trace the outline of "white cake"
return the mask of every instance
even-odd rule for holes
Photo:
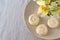
[[[33,14],[29,16],[29,23],[32,25],[38,25],[38,24],[40,20],[39,16],[37,14]]]
[[[47,23],[50,28],[54,28],[58,27],[59,23],[58,19],[53,17],[47,20],[49,21]]]
[[[45,24],[41,24],[37,26],[39,27],[36,28],[36,33],[41,36],[46,35],[47,35],[48,31],[48,29],[46,25]]]

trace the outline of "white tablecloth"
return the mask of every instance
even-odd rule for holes
[[[25,26],[23,17],[24,11],[26,6],[29,1],[30,0],[0,0],[0,40],[42,40],[32,35],[32,32],[31,34]]]

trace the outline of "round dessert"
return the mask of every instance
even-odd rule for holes
[[[33,14],[29,16],[29,23],[32,25],[38,25],[40,20],[39,16],[37,14]]]
[[[47,20],[49,21],[47,23],[50,28],[54,28],[58,27],[59,23],[59,21],[57,20],[58,19],[53,17]]]
[[[36,29],[36,33],[41,36],[46,35],[47,35],[48,31],[48,29],[46,25],[44,24],[40,24]]]

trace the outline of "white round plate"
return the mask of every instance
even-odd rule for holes
[[[30,25],[28,21],[29,15],[34,14],[32,13],[37,13],[37,8],[39,7],[35,2],[31,1],[30,1],[26,7],[24,15],[25,25],[26,23],[27,27],[30,31],[31,32],[36,36],[40,38],[47,39],[55,39],[60,38],[60,25],[58,28],[54,29],[49,29],[49,31],[48,35],[44,36],[39,36],[38,33],[37,35],[35,31],[36,27],[37,26],[34,26]],[[46,25],[46,22],[49,17],[44,17],[44,18],[42,22],[43,23],[44,22]]]

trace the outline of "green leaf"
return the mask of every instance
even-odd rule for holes
[[[55,2],[57,0],[51,0],[51,2]]]
[[[54,12],[56,10],[50,10]]]
[[[59,7],[60,7],[60,5],[56,5]]]
[[[50,6],[51,4],[51,2],[55,2],[57,0],[51,0],[49,4]]]
[[[51,14],[50,10],[47,15],[50,16]]]

